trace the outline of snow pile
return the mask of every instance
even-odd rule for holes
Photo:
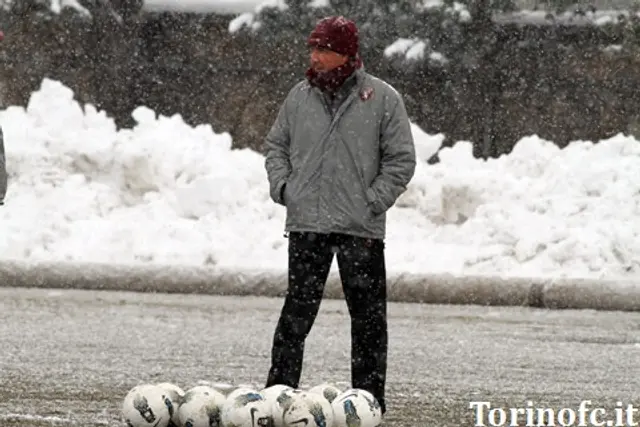
[[[639,275],[640,252],[639,197],[640,143],[632,138],[618,136],[600,143],[575,142],[562,151],[553,143],[531,137],[520,140],[511,155],[485,162],[473,159],[470,143],[459,143],[440,152],[441,163],[421,169],[404,198],[407,206],[421,213],[415,216],[430,218],[432,224],[424,223],[413,234],[394,226],[394,239],[402,239],[411,247],[418,247],[420,241],[428,241],[420,261],[428,263],[434,247],[453,246],[452,252],[442,256],[443,270],[504,273],[531,276],[613,277]]]
[[[56,81],[44,80],[41,89],[32,95],[27,108],[11,107],[0,113],[0,122],[4,128],[11,187],[4,207],[0,208],[0,259],[65,260],[104,262],[216,265],[227,268],[286,268],[286,239],[282,238],[285,209],[270,202],[263,156],[248,150],[232,150],[229,134],[217,134],[208,126],[189,127],[178,117],[160,117],[142,106],[133,113],[138,124],[132,129],[117,131],[112,120],[91,106],[82,107],[73,101],[73,92]],[[413,182],[388,215],[387,263],[390,271],[437,272],[538,276],[611,277],[638,276],[639,237],[640,145],[635,139],[619,136],[597,144],[577,141],[564,150],[534,137],[521,140],[511,155],[488,161],[473,160],[470,143],[461,142],[440,152],[441,164],[427,165],[426,161],[442,145],[442,135],[427,135],[414,125],[419,162]]]
[[[60,14],[64,8],[70,8],[80,13],[85,16],[91,16],[90,12],[83,6],[81,4],[78,0],[51,0],[51,9],[55,14]]]
[[[331,7],[331,3],[330,0],[310,0],[307,7],[319,9],[322,8],[327,8]]]
[[[461,22],[469,22],[472,18],[470,13],[466,5],[462,3],[455,1],[450,5],[443,0],[423,0],[422,4],[418,3],[416,6],[419,11],[426,10],[435,9],[439,9],[443,11],[449,16],[454,17]]]
[[[214,254],[228,252],[234,240],[247,241],[237,246],[250,254],[255,231],[250,236],[242,237],[247,225],[264,222],[265,216],[274,215],[262,208],[268,206],[260,155],[249,151],[230,151],[231,139],[227,134],[215,135],[209,126],[189,127],[178,117],[157,119],[152,111],[142,107],[133,112],[138,124],[135,129],[116,132],[114,122],[88,105],[84,110],[73,100],[72,91],[56,82],[45,80],[40,91],[33,94],[27,109],[11,107],[0,116],[5,133],[8,166],[10,170],[10,190],[6,205],[0,212],[0,253],[3,258],[26,258],[107,261],[137,261],[209,263],[215,260]],[[203,212],[209,213],[206,217],[195,221]]]
[[[262,24],[257,18],[264,9],[269,8],[275,9],[282,12],[287,10],[288,6],[285,0],[261,0],[253,9],[252,11],[242,13],[229,23],[228,30],[231,33],[236,33],[244,27],[248,27],[253,31],[260,29]]]
[[[384,49],[383,55],[387,58],[392,59],[398,57],[408,62],[419,61],[423,60],[425,57],[425,52],[428,51],[428,58],[430,62],[438,64],[446,64],[448,61],[443,54],[432,49],[429,41],[415,38],[411,39],[403,38],[399,38]]]
[[[144,9],[151,12],[161,12],[166,11],[177,12],[200,13],[214,13],[231,15],[252,12],[255,10],[256,6],[260,4],[262,0],[144,0]]]
[[[90,17],[91,15],[88,9],[85,8],[81,3],[81,1],[75,0],[41,0],[39,3],[46,5],[53,13],[57,14],[61,14],[63,10],[70,9],[81,14],[86,17]],[[0,0],[0,9],[8,10],[13,4],[15,0]],[[167,0],[162,0],[166,3],[167,3]],[[206,0],[210,2],[212,0]]]

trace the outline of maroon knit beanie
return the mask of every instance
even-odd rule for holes
[[[324,18],[318,22],[308,39],[308,45],[312,47],[324,48],[343,55],[354,57],[358,55],[359,47],[359,38],[357,26],[353,21],[349,20],[342,16],[333,16]]]

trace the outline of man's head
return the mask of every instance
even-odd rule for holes
[[[325,72],[330,71],[345,64],[350,60],[354,59],[358,56],[359,46],[359,40],[358,29],[354,22],[347,19],[341,16],[332,16],[320,20],[308,38],[308,45],[311,49],[310,56],[310,66],[317,72]]]

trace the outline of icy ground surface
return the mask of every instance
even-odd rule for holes
[[[120,426],[118,408],[126,391],[138,382],[170,381],[186,388],[203,381],[261,385],[267,372],[270,341],[281,303],[278,299],[139,294],[75,291],[0,289],[0,426]],[[387,427],[457,427],[474,425],[468,405],[470,400],[489,400],[498,405],[523,406],[529,398],[537,405],[576,408],[580,400],[589,399],[596,405],[613,408],[617,399],[630,404],[640,397],[640,327],[640,314],[615,312],[547,311],[518,308],[494,308],[390,304],[391,347],[388,390],[390,409]],[[348,347],[348,319],[343,301],[326,301],[308,341],[303,387],[325,381],[341,382],[349,378]]]

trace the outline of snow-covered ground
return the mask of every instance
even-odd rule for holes
[[[212,385],[225,391],[241,385],[262,389],[268,372],[272,339],[283,299],[194,295],[92,291],[0,288],[0,326],[2,377],[0,392],[0,426],[5,427],[124,427],[121,410],[123,398],[133,386],[143,383],[171,382],[186,390],[197,385]],[[535,310],[519,307],[446,306],[390,303],[387,310],[390,336],[386,392],[390,410],[385,417],[386,427],[517,426],[599,425],[565,421],[568,407],[577,412],[579,400],[588,398],[586,409],[606,408],[606,413],[598,414],[604,425],[625,426],[624,422],[613,422],[624,401],[636,404],[640,382],[638,313],[571,310]],[[303,390],[328,381],[343,390],[350,387],[350,318],[344,301],[325,300],[305,345],[305,355],[300,386]],[[490,422],[496,417],[474,418],[468,400],[501,403],[492,407],[519,408],[530,400],[535,408],[551,408],[560,416],[549,418],[547,409],[536,423],[519,416],[517,423]]]
[[[133,112],[138,124],[132,129],[117,131],[113,121],[104,112],[74,103],[72,91],[56,81],[44,80],[41,89],[33,94],[27,108],[12,107],[0,112],[0,122],[4,128],[11,187],[4,207],[0,207],[0,259],[61,260],[104,262],[149,262],[167,264],[216,265],[227,268],[257,268],[280,269],[286,268],[286,240],[283,236],[284,208],[270,201],[262,156],[249,150],[232,150],[229,134],[216,134],[208,124],[190,128],[180,117],[160,117],[143,106]],[[600,143],[576,142],[563,150],[534,136],[521,140],[511,155],[487,162],[472,158],[470,143],[458,142],[453,149],[441,149],[439,165],[429,165],[425,162],[440,146],[443,137],[424,134],[417,126],[413,128],[420,160],[411,186],[388,215],[388,264],[392,272],[523,275],[530,276],[603,277],[640,276],[640,142],[622,135]]]

